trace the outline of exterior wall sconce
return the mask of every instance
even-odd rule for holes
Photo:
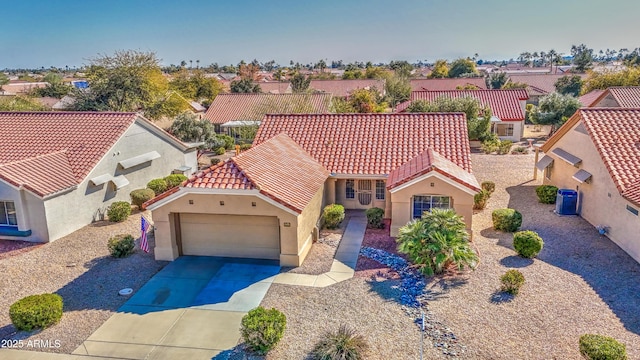
[[[224,206],[224,201],[220,201],[219,204],[222,206]]]
[[[256,207],[257,206],[256,202],[252,202],[252,207]]]
[[[432,187],[435,187],[435,183],[431,182],[433,183],[430,183],[431,188]]]
[[[290,227],[291,225],[291,223],[289,222],[284,222],[283,225],[285,227]]]
[[[190,200],[188,201],[190,205],[193,205],[194,203],[194,201],[192,200]]]

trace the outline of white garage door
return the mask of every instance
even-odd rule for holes
[[[211,215],[207,214],[189,214],[181,213],[180,218],[182,241],[182,255],[240,257],[278,260],[280,253],[278,217],[264,216]]]

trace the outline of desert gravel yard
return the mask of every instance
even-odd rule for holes
[[[0,339],[40,340],[59,341],[60,348],[31,348],[27,350],[70,353],[109,318],[127,299],[118,295],[118,290],[127,287],[137,290],[167,263],[154,261],[152,252],[146,254],[138,249],[134,255],[123,259],[110,258],[106,244],[110,236],[123,233],[132,234],[135,238],[140,236],[140,214],[134,214],[122,223],[96,222],[54,242],[38,246],[32,250],[0,259],[0,271],[3,275],[0,279]],[[11,323],[9,316],[9,308],[12,303],[26,296],[48,292],[57,293],[64,298],[64,314],[60,323],[42,331],[33,333],[17,332]],[[153,248],[153,236],[149,234],[150,247]]]

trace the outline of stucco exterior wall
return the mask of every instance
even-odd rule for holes
[[[592,106],[593,107],[619,107],[619,105],[615,99],[611,94],[607,94],[604,98],[597,103]]]
[[[353,199],[346,199],[346,179],[342,178],[336,180],[335,193],[335,202],[342,205],[347,209],[366,209],[374,207],[385,209],[386,200],[376,200],[376,180],[381,180],[385,181],[385,189],[386,187],[386,180],[379,177],[377,178],[374,177],[370,178],[358,178],[354,179],[356,188],[358,180],[371,180],[372,190],[371,188],[372,197],[371,204],[367,205],[361,205],[358,200],[357,190]],[[385,192],[385,199],[388,194]]]
[[[298,231],[297,254],[294,256],[281,254],[281,263],[291,264],[291,266],[300,266],[310,250],[314,240],[318,240],[314,237],[318,234],[317,223],[321,215],[323,205],[324,185],[316,193],[310,202],[298,217]]]
[[[0,180],[0,201],[13,201],[15,205],[19,231],[31,230],[31,235],[26,237],[20,236],[0,236],[1,239],[18,240],[36,242],[48,242],[48,234],[47,223],[45,220],[45,210],[43,200],[24,190],[19,190],[12,186]]]
[[[498,137],[502,140],[510,140],[516,142],[521,140],[524,134],[524,121],[505,121],[498,124],[513,124],[513,136],[500,136]]]
[[[391,194],[392,209],[391,212],[391,236],[397,236],[399,228],[407,224],[412,218],[412,199],[414,195],[430,195],[451,196],[453,208],[457,214],[463,217],[468,231],[471,232],[473,209],[473,195],[435,176],[429,176],[416,183],[401,189],[397,190],[392,189]]]
[[[37,227],[38,236],[36,241],[53,241],[71,233],[88,224],[105,216],[106,210],[113,201],[130,201],[129,193],[133,190],[146,187],[147,182],[152,179],[169,175],[171,171],[181,166],[190,166],[193,171],[197,170],[196,151],[186,153],[158,135],[149,131],[142,125],[137,122],[131,126],[82,182],[78,185],[77,189],[48,199],[44,201],[44,214],[29,210],[29,220],[33,233],[37,223],[46,220],[47,233],[42,235],[42,226]],[[124,175],[130,184],[117,191],[111,181],[96,187],[88,180],[104,174],[109,174],[115,176]],[[125,170],[117,162],[147,153],[156,150],[162,157]]]
[[[580,121],[552,147],[560,148],[580,158],[582,162],[575,167],[564,161],[550,151],[547,155],[554,158],[551,179],[544,178],[544,184],[552,184],[560,188],[577,190],[579,195],[578,207],[579,215],[594,226],[603,225],[609,227],[608,237],[623,249],[636,260],[640,262],[640,218],[627,210],[627,204],[638,210],[640,207],[632,204],[620,195],[607,170],[595,146],[588,135],[575,130]],[[571,177],[581,168],[593,174],[590,182],[581,184]]]
[[[300,249],[300,245],[305,243],[305,239],[299,240],[299,233],[304,233],[313,215],[312,209],[307,213],[302,213],[306,216],[297,215],[276,206],[257,195],[248,192],[231,194],[189,193],[177,198],[152,210],[152,214],[155,230],[155,256],[157,260],[165,260],[172,261],[180,255],[176,240],[177,233],[174,214],[185,213],[214,214],[241,215],[272,216],[278,217],[280,233],[281,266],[298,266],[302,261],[309,249]],[[318,194],[314,197],[314,201],[321,203],[323,190],[320,190]],[[246,226],[252,226],[249,221]],[[225,205],[220,205],[221,200]],[[251,205],[255,202],[256,206]]]

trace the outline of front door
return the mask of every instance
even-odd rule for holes
[[[357,196],[359,208],[369,208],[371,204],[372,200],[372,180],[357,180]]]

